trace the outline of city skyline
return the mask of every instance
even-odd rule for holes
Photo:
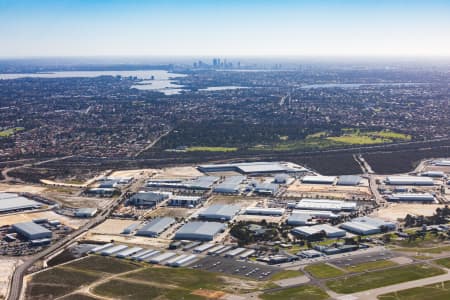
[[[446,1],[339,1],[200,1],[101,1],[19,1],[1,0],[0,5],[0,17],[4,25],[0,28],[1,49],[0,57],[61,56],[257,56],[445,56],[450,56],[450,3]]]

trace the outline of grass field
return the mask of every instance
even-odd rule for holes
[[[0,137],[9,137],[16,133],[17,132],[22,131],[25,129],[22,127],[15,127],[17,128],[12,128],[1,131],[0,132]]]
[[[27,286],[26,299],[53,299],[69,293],[84,285],[88,284],[100,278],[100,275],[89,272],[78,271],[71,269],[66,269],[62,267],[58,267],[47,271],[39,273],[33,276],[32,282]]]
[[[187,150],[189,152],[234,152],[238,150],[238,148],[236,147],[216,147],[198,146],[191,146],[193,147],[188,147]]]
[[[439,259],[434,262],[437,263],[437,264],[442,266],[446,268],[450,268],[450,258],[441,258],[443,259]]]
[[[270,277],[270,280],[275,281],[281,280],[284,279],[292,278],[304,275],[304,273],[300,271],[294,270],[285,270],[275,274]]]
[[[381,261],[367,262],[351,266],[344,268],[349,272],[354,272],[352,273],[368,271],[384,268],[391,267],[398,265],[394,262],[389,260],[379,260]]]
[[[108,297],[115,299],[130,299],[136,300],[159,299],[177,300],[182,299],[189,300],[206,299],[202,297],[190,294],[190,292],[182,289],[176,289],[136,283],[120,280],[112,280],[97,286],[94,290],[95,294]]]
[[[311,300],[318,300],[327,299],[330,297],[326,292],[315,286],[307,285],[303,285],[303,286],[285,289],[275,292],[269,293],[265,293],[259,296],[262,300],[296,300],[300,299]]]
[[[90,257],[70,263],[65,266],[77,269],[98,272],[115,274],[129,271],[134,270],[140,267],[140,266],[131,262],[124,260],[114,258],[110,257],[94,256],[88,256]]]
[[[305,267],[305,270],[313,276],[321,279],[337,277],[346,274],[343,271],[334,267],[324,263],[319,263],[321,264],[316,264],[310,265]]]
[[[418,287],[392,293],[382,295],[378,296],[378,299],[383,300],[446,300],[450,299],[450,281],[435,284]]]
[[[444,270],[423,264],[413,265],[403,266],[386,270],[375,271],[368,273],[349,276],[340,279],[328,281],[327,286],[332,290],[338,293],[348,294],[381,287],[418,279],[444,274]]]

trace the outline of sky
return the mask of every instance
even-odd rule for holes
[[[450,0],[373,0],[279,0],[275,1],[259,0],[150,0],[146,1],[128,0],[71,0],[0,0],[0,57],[85,56],[281,56],[427,56],[435,57],[450,56]]]

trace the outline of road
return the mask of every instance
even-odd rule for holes
[[[108,209],[100,213],[93,219],[78,229],[39,253],[25,261],[23,264],[16,268],[12,277],[10,285],[9,294],[7,298],[9,300],[19,300],[23,286],[23,278],[29,268],[38,261],[55,252],[60,250],[61,248],[74,241],[78,237],[93,227],[103,222],[125,198],[129,190],[130,191],[135,191],[142,182],[141,180],[138,180],[125,189],[122,193],[111,205]]]
[[[136,152],[135,157],[138,157],[139,155],[153,147],[156,143],[160,141],[160,139],[168,135],[172,130],[173,129],[170,129],[164,133],[157,138],[148,145],[141,150],[137,153]]]

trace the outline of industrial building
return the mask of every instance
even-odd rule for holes
[[[192,180],[184,182],[185,186],[189,189],[204,190],[209,190],[213,185],[216,182],[220,179],[220,177],[214,176],[202,176]]]
[[[118,190],[114,188],[91,188],[86,191],[86,194],[91,195],[106,197],[110,197],[114,195],[114,194],[118,192]]]
[[[291,232],[294,234],[300,235],[306,237],[313,235],[318,234],[323,231],[325,234],[327,238],[336,238],[343,237],[347,234],[344,230],[331,226],[327,224],[319,224],[321,225],[307,226],[301,226],[293,228]]]
[[[201,253],[212,248],[216,246],[216,244],[212,243],[206,243],[201,245],[200,245],[195,248],[194,248],[193,252],[196,253]]]
[[[362,179],[361,176],[353,175],[347,175],[343,176],[339,176],[337,183],[337,185],[350,186],[354,186],[359,185]]]
[[[287,174],[276,174],[274,178],[273,183],[280,184],[286,184],[292,181],[294,179]]]
[[[221,205],[217,204],[219,205],[212,205],[200,213],[199,212],[199,217],[205,219],[215,220],[228,221],[232,219],[239,211],[241,207],[234,205]]]
[[[323,219],[333,219],[338,217],[340,216],[336,214],[331,211],[311,210],[306,210],[294,209],[292,212],[292,214],[307,214],[314,218]]]
[[[425,171],[427,172],[423,172],[419,175],[429,177],[440,178],[445,177],[445,173],[441,171]]]
[[[292,163],[282,162],[250,162],[246,163],[239,163],[221,164],[201,165],[197,168],[202,172],[206,173],[215,172],[228,172],[232,171],[237,172],[244,174],[260,174],[283,173],[290,173],[307,172],[308,170],[298,165]]]
[[[99,188],[117,188],[118,186],[118,181],[116,180],[108,180],[101,182],[98,187]]]
[[[336,181],[336,177],[334,176],[305,176],[301,179],[302,183],[315,184],[332,184]]]
[[[229,176],[225,178],[225,180],[218,184],[213,188],[213,191],[217,193],[230,194],[236,194],[240,193],[241,189],[241,183],[247,178],[244,176],[238,175],[236,176]]]
[[[275,216],[282,216],[285,211],[285,209],[279,208],[266,208],[254,207],[250,207],[245,210],[245,214],[250,215],[256,215]]]
[[[123,229],[122,234],[131,234],[139,225],[139,223],[137,222],[135,223],[133,223],[128,226],[127,227]]]
[[[435,198],[432,194],[428,193],[395,193],[387,197],[389,201],[398,202],[434,202]]]
[[[216,235],[224,231],[226,227],[224,224],[217,222],[189,222],[181,227],[176,233],[174,239],[181,240],[199,240],[208,241],[213,240]]]
[[[172,194],[167,192],[142,191],[140,191],[128,199],[127,203],[133,205],[140,206],[153,207],[165,200],[169,198]]]
[[[356,210],[357,206],[356,202],[351,202],[338,200],[318,199],[305,198],[299,201],[295,206],[296,209],[309,210],[314,210],[337,211],[352,211]]]
[[[202,200],[203,199],[199,196],[194,196],[176,195],[178,196],[173,196],[169,201],[169,205],[172,206],[190,207],[194,207],[198,205]]]
[[[351,220],[350,222],[346,222],[340,225],[339,227],[352,233],[362,235],[366,235],[377,234],[385,231],[396,230],[396,225],[395,223],[376,218],[364,216],[365,217],[359,217]]]
[[[14,211],[22,210],[37,209],[42,207],[42,204],[41,204],[37,202],[18,195],[19,194],[11,193],[0,193],[0,213],[4,213]]]
[[[297,226],[312,225],[315,223],[310,219],[312,219],[311,215],[302,213],[292,213],[288,218],[286,222],[287,224],[293,226]]]
[[[101,251],[100,254],[104,256],[110,256],[114,254],[118,253],[128,248],[128,246],[122,245],[115,245],[115,246],[107,248]]]
[[[149,260],[147,261],[153,264],[160,264],[176,256],[178,254],[171,252],[167,252],[165,253],[164,253],[152,258]]]
[[[170,217],[162,217],[160,218],[156,218],[152,220],[152,221],[145,225],[137,231],[136,235],[141,236],[153,237],[157,236],[168,228],[173,224],[175,223],[175,219]]]
[[[439,166],[450,166],[450,160],[436,160],[432,162],[434,165]]]
[[[22,223],[17,223],[12,225],[12,230],[20,234],[29,240],[35,240],[51,238],[52,236],[52,232],[46,228],[40,225],[33,222],[20,222]]]
[[[432,178],[420,176],[389,176],[387,177],[386,178],[386,184],[393,185],[407,185],[426,186],[430,186],[434,185],[434,182]]]
[[[87,218],[94,217],[98,210],[96,209],[98,208],[80,208],[76,210],[74,214],[75,217],[83,218]]]
[[[249,189],[250,189],[259,194],[266,195],[274,195],[278,192],[279,188],[279,185],[274,183],[268,183],[254,182],[250,185]]]
[[[140,251],[144,249],[140,247],[133,247],[126,249],[122,251],[121,251],[115,255],[118,258],[125,258],[139,252]]]

